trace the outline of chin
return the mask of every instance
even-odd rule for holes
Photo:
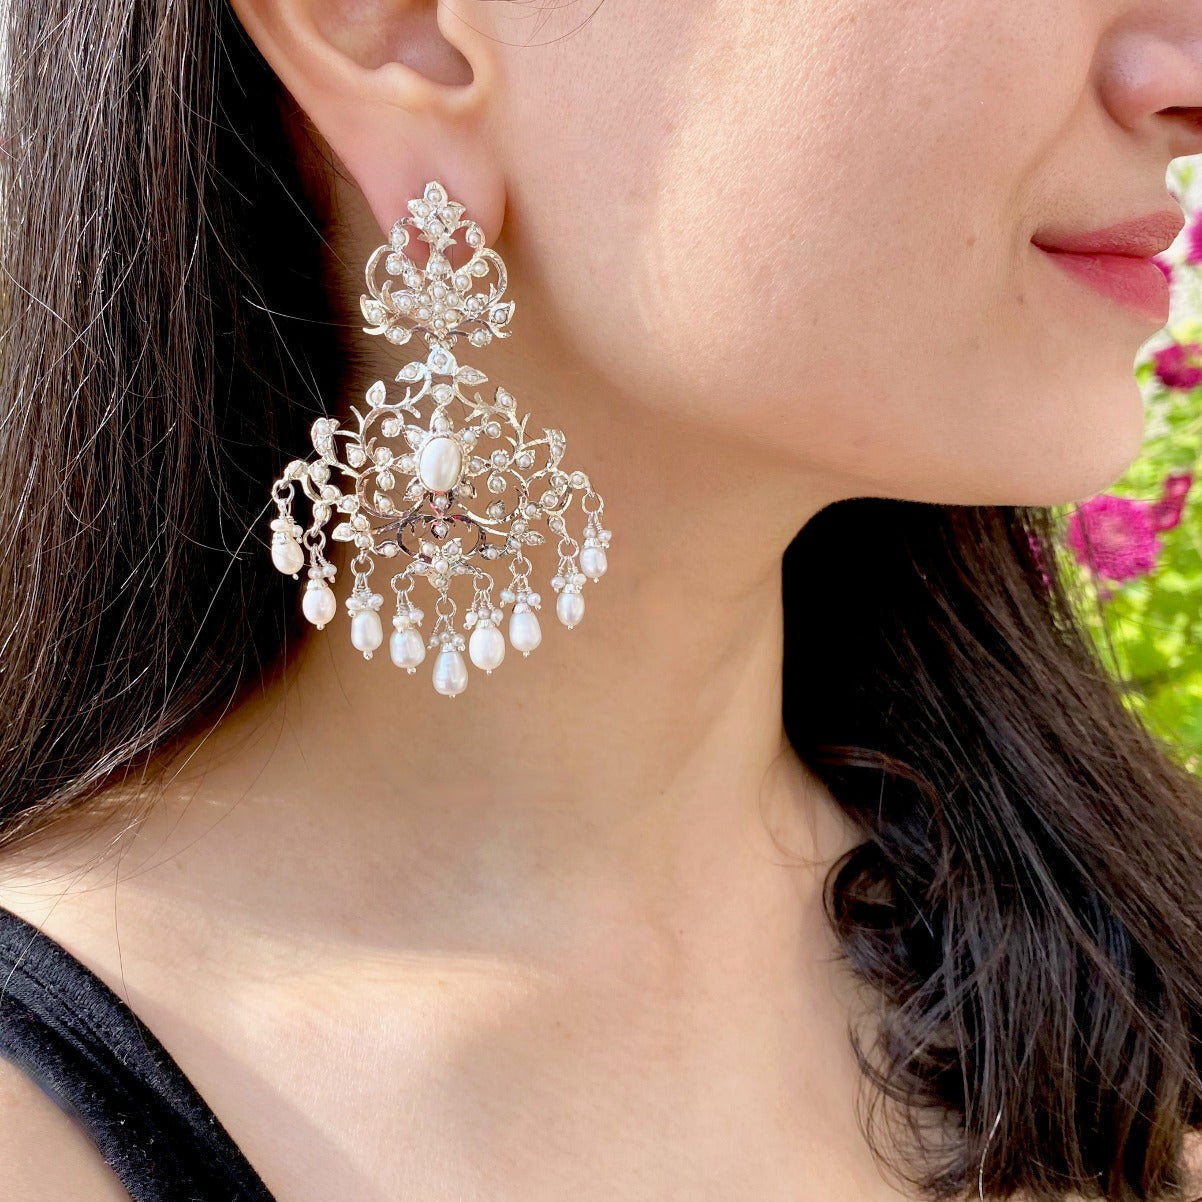
[[[1016,502],[1020,504],[1055,506],[1083,501],[1111,487],[1124,476],[1142,452],[1145,437],[1146,411],[1142,394],[1132,374],[1121,390],[1103,384],[1071,409],[1060,429],[1045,429],[1030,441],[1028,466],[1035,477],[1032,499]]]

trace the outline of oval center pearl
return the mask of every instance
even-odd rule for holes
[[[437,436],[428,440],[422,447],[417,466],[417,474],[422,484],[431,491],[448,492],[458,483],[462,468],[462,450],[454,438],[446,436]]]

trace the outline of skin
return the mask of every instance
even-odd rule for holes
[[[1030,243],[1045,228],[1087,230],[1171,206],[1164,175],[1172,157],[1202,151],[1202,9],[1172,0],[690,0],[591,0],[542,13],[506,0],[233,0],[239,17],[291,95],[296,149],[317,187],[325,157],[337,166],[330,213],[330,279],[355,332],[364,260],[427,180],[440,179],[506,261],[516,307],[510,339],[460,353],[542,422],[565,430],[568,466],[585,469],[605,499],[611,564],[573,632],[554,619],[551,548],[531,553],[543,601],[543,645],[448,700],[378,656],[368,665],[350,645],[344,615],[294,648],[288,666],[170,764],[143,825],[97,824],[6,858],[0,902],[40,923],[121,991],[182,1064],[282,1202],[396,1199],[892,1199],[905,1193],[874,1161],[855,1119],[859,1079],[845,1034],[869,1004],[838,964],[819,901],[823,872],[856,839],[781,732],[779,555],[812,513],[842,496],[877,495],[943,502],[1049,504],[1082,498],[1112,483],[1138,451],[1143,419],[1131,361],[1155,326],[1072,281]],[[410,351],[353,333],[358,358],[341,412],[375,379],[390,381]]]

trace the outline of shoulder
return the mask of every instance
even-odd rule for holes
[[[60,1202],[64,1198],[86,1198],[91,1202],[129,1202],[131,1198],[84,1129],[62,1109],[19,1067],[0,1056],[0,1196],[7,1202]]]

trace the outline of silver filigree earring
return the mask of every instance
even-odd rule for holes
[[[271,521],[273,564],[295,578],[309,560],[302,612],[320,629],[336,617],[335,566],[325,559],[325,524],[336,518],[330,538],[356,545],[349,567],[355,582],[346,603],[352,644],[368,659],[383,642],[382,595],[368,584],[378,558],[410,560],[390,581],[397,602],[389,648],[393,663],[413,674],[432,649],[434,689],[452,697],[467,688],[466,645],[472,664],[490,674],[505,658],[504,605],[510,605],[509,643],[526,656],[541,643],[540,596],[528,583],[532,565],[522,548],[547,541],[534,526],[542,521],[558,538],[558,568],[551,580],[559,622],[573,628],[584,615],[583,585],[604,575],[611,532],[603,528],[604,503],[584,472],[560,470],[566,442],[561,430],[544,428],[539,439],[527,439],[527,414],[518,419],[512,394],[498,386],[491,402],[468,390],[488,380],[478,368],[458,364],[450,350],[461,335],[476,348],[508,336],[515,302],[502,300],[508,278],[500,255],[485,246],[482,232],[433,180],[366,261],[365,332],[401,345],[419,331],[428,346],[427,358],[406,363],[394,379],[407,385],[404,397],[389,403],[382,379],[366,389],[367,411],[351,406],[357,428],[343,428],[338,418],[320,417],[310,429],[316,457],[290,462],[271,490],[279,515]],[[434,628],[426,641],[420,630],[424,615],[411,596],[420,575],[436,590]],[[462,620],[470,641],[453,626],[458,607],[448,594],[456,576],[470,576],[474,596]],[[419,268],[405,255],[410,226],[430,245],[426,266]],[[577,493],[584,516],[583,545],[567,533],[565,515]],[[306,530],[291,515],[297,482],[312,505],[312,522]],[[453,269],[445,253],[461,228],[472,258]],[[499,566],[507,559],[511,580],[493,601],[494,577],[477,562]],[[403,286],[375,279],[380,262]],[[475,480],[482,477],[490,502],[478,504]],[[456,402],[466,409],[460,428],[451,417]],[[422,418],[420,404],[433,403],[428,420]],[[494,271],[497,281],[476,284]]]

